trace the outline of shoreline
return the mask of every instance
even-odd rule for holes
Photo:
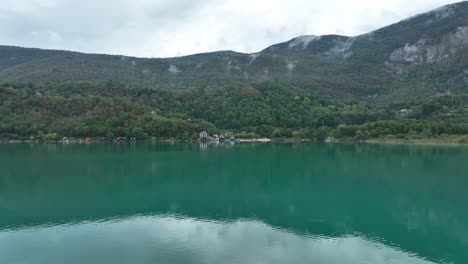
[[[334,139],[329,142],[331,143],[347,143],[370,144],[377,144],[400,145],[426,145],[431,146],[429,145],[438,146],[468,146],[468,139],[461,137],[455,137],[451,138],[432,138],[410,139],[386,138],[374,138],[360,141],[356,141],[351,139]]]
[[[460,146],[468,146],[468,136],[453,136],[455,137],[431,138],[414,138],[410,139],[390,138],[374,138],[358,141],[348,138],[329,138],[323,141],[311,139],[297,138],[272,138],[267,141],[255,140],[236,140],[236,144],[255,143],[291,143],[314,142],[328,143],[363,144],[411,145]],[[169,143],[197,143],[199,140],[182,140],[165,138],[157,140],[152,139],[148,139],[133,141],[128,140],[126,141],[101,141],[98,139],[94,139],[90,142],[71,140],[67,142],[60,140],[37,141],[33,140],[11,140],[7,142],[3,141],[0,141],[0,145],[15,144],[39,144],[43,143],[50,144],[62,144],[66,145],[71,144],[82,144],[86,145],[95,144],[120,144],[125,143],[146,142]],[[224,143],[229,142],[227,139]]]
[[[407,145],[428,145],[449,146],[468,146],[468,142],[462,142],[458,139],[405,139],[372,139],[370,140],[364,141],[369,144],[389,144],[402,145],[400,144]]]

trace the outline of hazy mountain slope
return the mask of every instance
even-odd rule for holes
[[[196,88],[237,83],[242,82],[247,83],[268,80],[282,81],[304,89],[335,97],[356,96],[362,98],[402,98],[405,93],[414,94],[413,88],[417,86],[427,94],[434,92],[449,92],[461,93],[466,92],[468,73],[468,61],[459,59],[466,57],[468,42],[468,2],[445,6],[363,35],[352,37],[334,35],[322,36],[301,36],[286,42],[273,45],[258,53],[246,54],[224,51],[175,58],[153,59],[90,54],[0,46],[0,80],[15,82],[27,82],[102,81],[111,80],[164,88]]]

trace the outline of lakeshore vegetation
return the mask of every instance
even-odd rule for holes
[[[407,105],[378,104],[351,100],[334,100],[321,97],[287,84],[275,82],[261,82],[249,85],[241,84],[222,87],[176,90],[137,87],[117,82],[75,82],[73,83],[44,83],[27,85],[4,83],[0,84],[0,137],[5,138],[28,140],[56,140],[65,137],[103,137],[111,139],[117,137],[134,137],[139,139],[162,138],[171,138],[183,140],[195,139],[200,131],[205,130],[212,134],[232,131],[239,137],[301,138],[323,140],[329,137],[340,139],[361,140],[385,138],[406,139],[458,137],[460,142],[468,142],[468,110],[466,106],[468,95],[440,95],[413,102]]]

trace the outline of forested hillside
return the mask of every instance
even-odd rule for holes
[[[102,55],[71,52],[0,46],[0,137],[49,139],[63,136],[86,137],[103,137],[130,136],[139,138],[162,137],[193,138],[199,130],[218,132],[230,130],[252,136],[322,138],[330,136],[359,139],[389,137],[430,137],[468,134],[468,1],[439,8],[364,35],[352,37],[334,35],[324,36],[301,36],[286,42],[271,46],[258,53],[251,54],[223,51],[175,58],[157,59]]]

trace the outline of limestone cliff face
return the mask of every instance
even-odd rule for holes
[[[464,27],[459,27],[453,32],[451,32],[443,36],[438,40],[421,38],[415,43],[408,43],[403,47],[396,50],[390,54],[389,59],[386,63],[389,67],[397,72],[401,73],[410,66],[423,63],[429,63],[440,62],[448,58],[453,55],[459,50],[467,46],[468,42],[468,26]]]

